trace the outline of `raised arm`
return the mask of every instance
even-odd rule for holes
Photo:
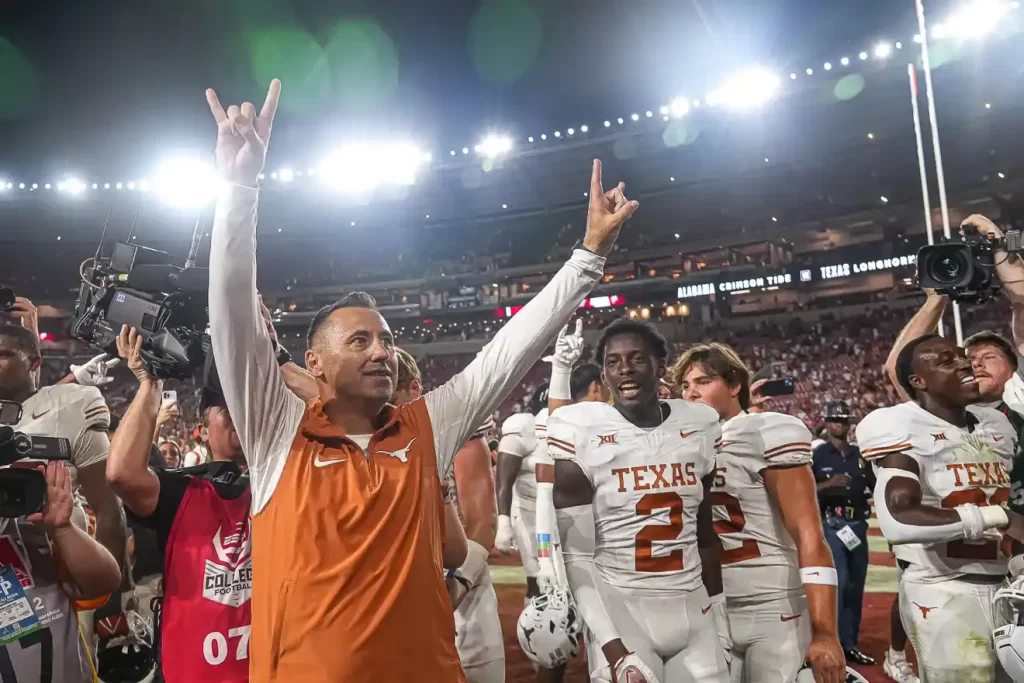
[[[605,257],[610,252],[622,225],[636,210],[639,203],[627,201],[623,194],[623,184],[605,193],[601,180],[601,163],[596,159],[593,166],[587,228],[582,250],[578,248],[542,291],[502,328],[467,368],[441,387],[425,396],[433,428],[439,470],[442,476],[446,473],[456,452],[483,420],[490,415],[538,359],[585,297],[602,277]]]
[[[303,403],[285,386],[261,312],[256,289],[256,230],[259,174],[262,170],[280,91],[280,82],[275,79],[271,84],[264,107],[257,118],[252,103],[223,108],[212,90],[207,90],[207,98],[217,124],[217,167],[227,186],[217,203],[211,240],[209,305],[211,340],[219,379],[226,403],[251,471],[254,498],[253,507],[257,512],[266,501],[279,474],[304,408]]]
[[[130,511],[139,517],[149,517],[156,509],[160,493],[160,481],[148,464],[161,396],[162,384],[151,378],[141,363],[141,348],[143,340],[136,330],[123,327],[117,341],[119,355],[127,359],[129,368],[140,382],[134,398],[113,439],[106,463],[106,478],[110,487],[124,502]]]
[[[935,331],[948,302],[948,296],[938,294],[933,290],[926,290],[926,300],[922,307],[911,319],[902,330],[898,336],[887,358],[885,365],[886,374],[897,391],[901,401],[908,401],[909,397],[900,385],[896,375],[896,362],[900,352],[907,343],[912,340]]]
[[[1015,346],[1020,354],[1024,343],[1024,263],[1019,254],[1011,254],[1003,249],[997,249],[994,254],[994,258],[996,274],[1012,306],[1012,330]],[[966,233],[971,229],[982,235],[1001,240],[1004,236],[1002,230],[987,218],[979,214],[975,214],[968,217],[961,225],[961,230]]]

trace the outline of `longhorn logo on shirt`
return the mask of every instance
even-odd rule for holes
[[[213,539],[213,549],[216,559],[206,558],[205,565],[203,593],[205,599],[229,606],[238,607],[249,601],[251,594],[252,574],[251,561],[250,526],[247,520],[235,525],[234,533],[223,537],[223,527],[219,527]]]
[[[598,435],[599,441],[598,446],[609,445],[617,445],[617,433],[606,435]]]

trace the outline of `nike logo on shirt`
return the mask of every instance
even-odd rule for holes
[[[707,607],[703,608],[702,609],[702,614],[707,614],[707,612],[711,609],[712,605],[708,605]]]
[[[799,618],[802,615],[796,615],[790,616],[780,615],[780,618],[781,622],[786,622],[794,620]]]
[[[46,410],[38,414],[33,413],[32,416],[32,420],[36,420],[47,414],[48,414],[49,410]]]
[[[339,459],[335,460],[322,460],[320,455],[318,454],[314,460],[315,467],[320,468],[326,467],[334,464],[346,462],[348,461],[348,458]]]

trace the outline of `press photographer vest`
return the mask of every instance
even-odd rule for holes
[[[191,480],[174,520],[167,542],[165,560],[163,609],[160,632],[162,670],[166,683],[189,683],[197,681],[241,682],[249,680],[249,634],[251,619],[250,599],[252,582],[249,515],[252,495],[247,487],[237,498],[223,499],[209,479],[196,477]]]
[[[27,604],[21,603],[22,608],[30,609],[39,627],[0,647],[0,681],[17,681],[21,682],[50,681],[64,683],[92,683],[92,672],[80,640],[77,618],[73,611],[71,600],[61,588],[58,576],[59,558],[54,556],[48,537],[33,524],[21,520],[3,519],[0,523],[0,565],[5,579],[10,577],[19,583]],[[15,608],[5,600],[5,616],[10,616]],[[0,631],[9,632],[10,627]]]

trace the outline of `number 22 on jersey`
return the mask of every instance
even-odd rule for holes
[[[683,502],[679,494],[671,492],[645,494],[637,503],[635,511],[638,516],[652,516],[657,510],[668,509],[669,524],[648,524],[635,535],[635,568],[637,572],[656,573],[683,570],[683,549],[677,549],[663,556],[655,557],[653,553],[653,541],[676,541],[683,529]],[[737,498],[723,492],[712,492],[711,505],[725,508],[729,519],[714,521],[714,529],[717,536],[742,532],[747,523]],[[739,547],[720,551],[721,565],[731,564],[759,557],[762,552],[754,539],[744,539]]]

